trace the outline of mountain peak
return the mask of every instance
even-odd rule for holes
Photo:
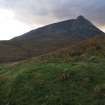
[[[83,25],[82,26],[84,25],[89,27],[93,27],[94,26],[88,19],[81,15],[77,17],[76,20],[77,24],[79,21],[79,25]],[[95,26],[94,28],[96,28]]]
[[[77,20],[84,20],[85,18],[85,17],[81,15],[77,17]]]

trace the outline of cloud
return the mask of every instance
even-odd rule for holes
[[[19,20],[31,25],[36,24],[47,24],[62,20],[74,18],[78,16],[79,15],[83,15],[91,20],[96,24],[103,25],[105,25],[105,0],[90,0],[92,1],[84,0],[0,0],[0,6],[1,8],[10,9],[15,13],[15,17]]]

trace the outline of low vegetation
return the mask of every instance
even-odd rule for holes
[[[52,63],[38,64],[34,63],[34,61],[29,63],[25,62],[25,63],[16,64],[12,65],[12,64],[5,65],[1,65],[0,68],[0,104],[3,105],[104,105],[105,103],[105,60],[103,61],[99,61],[99,59],[97,63],[92,61],[88,62],[83,62],[63,63]]]

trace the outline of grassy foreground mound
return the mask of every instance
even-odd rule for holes
[[[50,63],[42,64],[26,63],[14,65],[10,65],[6,66],[2,65],[0,67],[0,105],[105,105],[105,63],[103,62],[86,62],[84,63],[80,62],[78,63]]]

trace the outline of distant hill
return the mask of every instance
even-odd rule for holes
[[[97,36],[101,37],[101,36],[105,35],[105,34],[96,27],[89,21],[82,16],[80,16],[75,19],[65,21],[48,25],[44,27],[39,28],[31,31],[25,34],[7,41],[1,41],[0,44],[0,62],[5,62],[21,60],[26,59],[30,57],[36,56],[35,57],[46,54],[50,52],[53,52],[60,49],[65,48],[69,45],[70,46],[74,45],[76,42],[76,44],[80,43],[80,42]]]

